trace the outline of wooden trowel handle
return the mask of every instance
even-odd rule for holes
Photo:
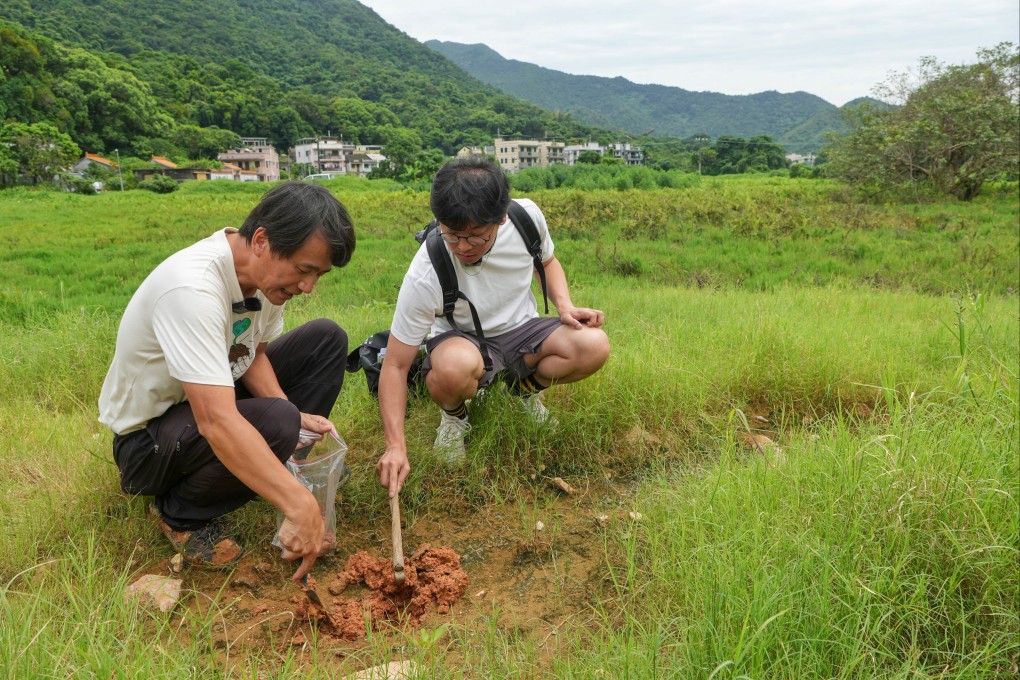
[[[403,555],[401,525],[399,505],[399,496],[395,495],[389,498],[390,503],[392,526],[393,558],[393,564],[395,581],[399,584],[402,584],[404,580],[404,559]]]

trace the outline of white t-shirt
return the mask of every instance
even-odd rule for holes
[[[259,291],[255,294],[262,302],[262,311],[237,314],[232,311],[232,303],[243,300],[226,234],[231,230],[223,230],[165,259],[142,283],[129,302],[120,324],[114,358],[103,385],[99,400],[99,421],[117,434],[125,434],[142,428],[153,418],[160,416],[170,407],[187,399],[181,382],[232,387],[252,363],[257,345],[273,339],[283,332],[283,307],[270,304]]]
[[[518,230],[509,220],[498,229],[494,245],[484,257],[482,265],[465,267],[456,256],[450,256],[460,289],[476,307],[485,337],[494,337],[513,330],[538,316],[536,299],[531,289],[534,262]],[[424,243],[415,256],[401,284],[390,334],[407,345],[418,345],[430,331],[435,335],[452,329],[442,313],[442,288],[428,256],[427,247]],[[552,257],[554,248],[544,215],[532,200],[520,199],[520,203],[532,217],[542,242],[542,258],[546,261]],[[475,333],[468,303],[459,299],[453,314],[458,330]]]

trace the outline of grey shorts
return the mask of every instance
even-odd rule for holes
[[[485,373],[479,381],[479,387],[490,385],[500,373],[504,373],[507,379],[513,381],[533,374],[536,368],[527,366],[523,356],[539,352],[545,339],[563,324],[558,317],[536,317],[517,328],[504,334],[485,339],[494,369]],[[425,378],[431,369],[431,352],[442,342],[455,337],[463,337],[478,347],[479,343],[475,336],[459,330],[451,330],[429,339],[426,345],[427,354],[422,367],[422,377]]]

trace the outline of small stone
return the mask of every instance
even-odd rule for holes
[[[184,564],[184,559],[182,553],[176,553],[171,559],[169,563],[170,571],[175,574],[179,573],[182,571]]]
[[[265,613],[269,611],[269,607],[264,604],[257,604],[251,608],[251,613],[254,617]]]
[[[291,645],[297,647],[305,645],[307,643],[307,639],[305,637],[302,632],[297,632],[291,640]]]
[[[545,527],[544,523],[541,521],[537,521],[535,525],[535,529],[538,531],[543,531]]]
[[[559,489],[568,495],[572,495],[576,493],[575,489],[563,479],[559,477],[554,477],[549,480],[551,485]]]
[[[487,592],[485,589],[477,591],[474,596],[478,598],[484,597]]]
[[[154,606],[163,612],[170,612],[181,598],[181,589],[183,581],[179,579],[172,579],[164,576],[152,574],[147,574],[142,576],[133,583],[127,586],[125,590],[125,601],[129,602],[137,598],[142,606]]]
[[[259,581],[254,569],[252,568],[240,568],[234,575],[231,581],[231,585],[236,588],[253,589],[257,588]]]
[[[409,680],[410,678],[417,677],[417,667],[415,663],[409,660],[398,662],[393,662],[367,669],[345,677],[351,680]]]

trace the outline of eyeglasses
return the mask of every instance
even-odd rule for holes
[[[232,303],[232,310],[234,314],[243,314],[247,312],[254,312],[262,310],[262,303],[260,299],[255,297],[244,298],[242,301]]]
[[[477,235],[468,235],[466,236],[440,230],[441,238],[447,243],[451,244],[456,244],[462,239],[472,246],[482,246],[487,244],[492,239],[492,235],[487,238]],[[491,225],[490,231],[495,227],[499,225]]]

